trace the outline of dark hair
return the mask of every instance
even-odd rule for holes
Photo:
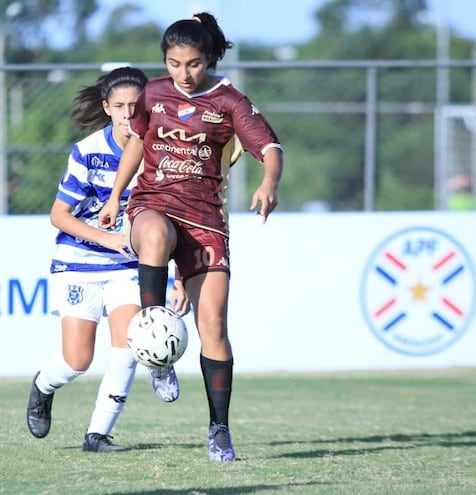
[[[102,101],[107,101],[113,90],[119,87],[136,87],[142,90],[145,86],[147,82],[147,77],[140,69],[129,67],[121,67],[111,71],[110,73],[100,76],[94,85],[83,87],[76,96],[73,103],[73,109],[71,113],[71,118],[76,128],[80,131],[89,130],[91,131],[101,129],[110,123],[111,119],[104,111],[102,105]]]
[[[167,28],[161,40],[161,47],[165,62],[167,50],[172,47],[180,45],[189,45],[195,48],[205,55],[208,61],[207,68],[215,69],[218,61],[222,59],[226,50],[233,47],[233,43],[226,39],[214,16],[208,13],[198,13],[193,16],[193,19],[180,20],[174,23]]]

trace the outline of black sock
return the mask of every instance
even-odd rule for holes
[[[229,424],[229,407],[231,398],[233,369],[233,359],[226,361],[218,361],[209,359],[200,354],[200,363],[206,391],[209,406],[210,418],[210,423],[221,423],[227,425]]]
[[[162,266],[156,267],[143,264],[139,264],[138,268],[140,287],[140,294],[142,309],[151,306],[165,306],[168,275],[168,266]]]

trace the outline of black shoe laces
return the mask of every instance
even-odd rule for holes
[[[229,429],[226,425],[222,424],[218,424],[214,426],[213,436],[217,446],[221,449],[226,449],[230,448],[230,438]]]
[[[92,438],[97,441],[106,443],[108,445],[113,445],[113,441],[112,443],[113,436],[105,434],[91,434]]]
[[[36,400],[34,408],[33,408],[37,416],[44,419],[49,419],[50,417],[50,412],[51,408],[50,405],[51,399],[52,398],[48,397],[44,399],[40,398]]]

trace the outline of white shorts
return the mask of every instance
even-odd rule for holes
[[[111,271],[100,273],[65,272],[52,274],[50,278],[51,298],[51,312],[62,317],[68,316],[98,322],[102,316],[106,316],[117,307],[132,304],[141,307],[138,277],[137,269],[127,269],[125,270]]]

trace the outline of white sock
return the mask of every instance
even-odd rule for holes
[[[51,394],[57,389],[68,383],[72,382],[76,378],[84,373],[87,370],[79,371],[75,371],[66,363],[62,354],[60,354],[53,357],[41,370],[36,380],[36,385],[40,391],[46,394]]]
[[[110,361],[102,380],[98,392],[95,409],[93,412],[87,433],[97,433],[106,435],[110,433],[120,413],[123,409],[129,393],[135,374],[137,362],[133,358],[128,348],[124,348],[112,347]]]

